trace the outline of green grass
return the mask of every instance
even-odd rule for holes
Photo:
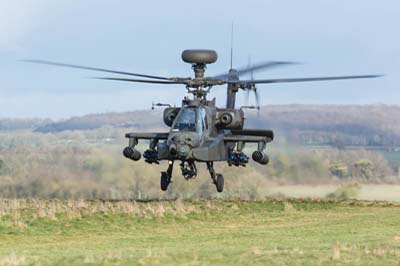
[[[106,202],[95,201],[0,200],[0,265],[397,265],[400,260],[400,205],[395,203],[356,201],[345,201],[341,202],[297,200],[281,201],[272,200],[248,202],[244,201],[167,201],[144,203],[125,201]]]

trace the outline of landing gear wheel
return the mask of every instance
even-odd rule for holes
[[[162,172],[161,175],[160,186],[162,191],[166,191],[167,190],[170,183],[170,178],[167,172]]]
[[[217,174],[216,177],[215,184],[218,192],[222,192],[224,187],[224,178],[222,174]]]
[[[206,163],[211,176],[213,182],[216,186],[218,192],[222,192],[224,187],[224,178],[222,174],[217,174],[214,169],[212,161]]]
[[[163,172],[161,172],[160,186],[162,191],[166,191],[167,190],[169,185],[171,182],[172,173],[173,169],[173,165],[174,161],[169,161],[168,163],[169,165],[167,171]]]

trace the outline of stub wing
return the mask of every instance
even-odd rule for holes
[[[243,130],[231,130],[230,132],[226,132],[223,138],[225,143],[228,148],[227,160],[229,165],[241,166],[245,166],[249,161],[249,157],[243,153],[243,149],[246,143],[257,143],[257,149],[252,154],[252,159],[258,163],[265,165],[269,162],[268,156],[264,152],[265,147],[266,149],[266,144],[272,141],[274,137],[273,131],[269,130],[259,130],[245,129]]]
[[[154,139],[158,140],[167,139],[169,134],[168,132],[164,133],[160,133],[156,132],[152,133],[153,132],[145,133],[138,133],[132,132],[125,134],[126,138],[135,139],[150,139],[148,140]]]
[[[228,135],[224,136],[224,141],[229,142],[235,142],[239,141],[248,142],[263,142],[267,143],[272,141],[274,139],[274,135],[273,131],[269,130],[261,130],[246,129],[242,130],[232,130],[230,135]]]
[[[271,142],[271,140],[265,137],[257,136],[248,136],[236,135],[233,135],[229,136],[225,136],[224,139],[225,142],[244,142],[257,143],[262,142],[266,143]]]

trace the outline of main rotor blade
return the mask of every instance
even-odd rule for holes
[[[256,87],[254,91],[255,95],[255,98],[257,107],[260,108],[260,100],[259,93]]]
[[[250,90],[246,90],[245,99],[245,105],[248,106],[250,93]]]
[[[354,79],[358,79],[375,78],[381,77],[384,75],[359,75],[357,76],[343,76],[323,77],[301,78],[274,79],[254,80],[247,80],[231,81],[227,81],[228,84],[236,84],[240,86],[242,85],[245,86],[249,84],[261,84],[282,83],[303,82],[321,81],[338,80]]]
[[[122,78],[104,77],[93,77],[93,79],[109,80],[116,81],[134,82],[143,83],[162,84],[186,84],[186,82],[182,81],[170,81],[154,80],[150,80],[134,79]]]
[[[64,67],[81,69],[88,70],[104,72],[112,73],[117,74],[128,75],[146,78],[160,79],[163,80],[170,80],[170,78],[158,76],[149,75],[136,73],[120,71],[107,69],[99,68],[84,66],[55,62],[42,60],[22,60],[20,61],[26,62],[40,64],[50,65]]]
[[[250,72],[258,71],[263,70],[270,69],[281,66],[296,64],[300,64],[296,62],[282,61],[268,61],[270,62],[265,62],[242,68],[237,69],[235,73],[234,74],[238,76],[246,74]],[[220,75],[214,76],[214,78],[219,79],[226,79],[232,74],[228,73],[225,73]]]

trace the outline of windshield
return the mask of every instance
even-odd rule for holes
[[[175,120],[175,125],[174,123],[173,131],[196,131],[196,109],[194,108],[185,108],[180,110],[180,112]]]

